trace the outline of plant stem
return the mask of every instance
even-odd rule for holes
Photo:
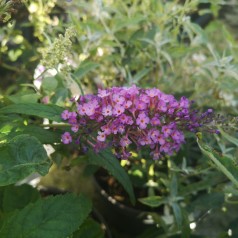
[[[43,127],[47,127],[58,128],[62,127],[71,126],[70,124],[66,123],[62,123],[58,124],[41,124],[38,126]]]

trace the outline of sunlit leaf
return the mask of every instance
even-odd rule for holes
[[[58,82],[56,78],[54,77],[45,77],[42,81],[42,87],[45,91],[49,91],[50,92],[55,91],[56,87],[57,89]]]
[[[42,127],[31,125],[23,126],[25,125],[17,126],[12,126],[12,128],[9,124],[9,130],[1,133],[1,129],[0,132],[0,140],[4,140],[8,141],[12,139],[16,136],[23,134],[27,134],[35,137],[43,144],[50,144],[58,142],[60,142],[60,138],[61,132],[60,130],[55,131],[42,128]]]
[[[43,118],[47,118],[55,121],[60,122],[62,121],[61,116],[60,116],[64,109],[58,106],[48,104],[48,105],[37,103],[20,103],[18,104],[12,104],[7,106],[0,109],[0,115],[3,114],[7,114],[16,113],[20,114],[29,115],[35,116]]]
[[[14,103],[18,104],[21,103],[37,103],[37,102],[40,97],[40,95],[34,94],[26,94],[20,95],[22,94],[17,94],[15,95],[7,96],[8,99]]]
[[[23,179],[34,172],[38,172],[39,174],[44,175],[48,173],[51,163],[49,159],[46,152],[39,140],[32,136],[28,135],[20,135],[15,137],[9,142],[0,146],[0,186],[4,186],[6,185],[15,183],[20,180]]]
[[[8,218],[4,222],[1,230],[0,231],[0,237],[9,238],[51,238],[55,237],[60,238],[65,238],[73,233],[84,221],[87,217],[91,209],[91,204],[88,199],[83,196],[78,196],[71,194],[64,195],[59,195],[54,197],[50,197],[46,199],[39,200],[36,202],[28,205],[24,208]]]

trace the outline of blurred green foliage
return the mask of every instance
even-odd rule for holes
[[[59,165],[64,158],[68,158],[73,154],[74,158],[80,156],[74,147],[67,147],[59,144],[61,130],[59,125],[46,130],[41,118],[47,118],[50,125],[56,120],[60,123],[59,115],[63,107],[71,105],[69,99],[84,93],[93,93],[99,87],[109,87],[135,84],[147,88],[157,87],[165,92],[179,97],[184,95],[195,101],[199,109],[213,108],[216,113],[238,117],[238,51],[236,14],[238,7],[236,1],[207,0],[181,1],[176,0],[164,1],[152,0],[148,1],[134,0],[96,0],[68,1],[60,0],[6,1],[0,0],[0,7],[0,145],[0,151],[5,151],[4,157],[10,156],[10,144],[24,134],[25,138],[32,136],[32,143],[21,149],[26,153],[24,148],[38,146],[45,158],[44,144],[50,144],[56,151],[49,157]],[[176,156],[163,161],[140,164],[141,158],[146,159],[146,151],[137,158],[138,162],[126,168],[134,186],[145,185],[148,190],[148,196],[138,200],[151,207],[163,206],[163,215],[154,214],[155,219],[160,226],[159,233],[151,232],[151,237],[190,237],[227,237],[229,229],[233,231],[233,237],[238,236],[235,225],[238,220],[236,212],[238,191],[236,187],[218,170],[222,168],[225,175],[231,171],[233,182],[237,180],[238,145],[237,138],[237,122],[231,125],[231,121],[227,121],[229,130],[221,130],[221,135],[211,136],[204,134],[202,140],[214,148],[201,146],[211,160],[207,159],[199,150],[194,136],[187,134],[187,143]],[[209,24],[202,25],[204,29],[198,24],[209,16]],[[146,231],[141,237],[150,237]],[[91,221],[84,222],[85,229]],[[216,163],[222,159],[221,167]],[[39,103],[52,104],[48,107]],[[25,174],[18,171],[21,178]],[[150,174],[144,174],[150,168]],[[45,130],[47,139],[43,137]],[[30,153],[30,159],[35,157]]]

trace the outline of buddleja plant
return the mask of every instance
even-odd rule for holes
[[[167,205],[173,209],[174,216],[179,229],[186,225],[183,217],[188,215],[181,206],[180,201],[185,199],[185,194],[179,194],[177,175],[175,171],[180,171],[176,164],[176,155],[184,141],[184,134],[186,131],[197,132],[199,146],[202,152],[206,154],[223,173],[235,184],[237,184],[237,173],[235,165],[228,158],[222,157],[213,152],[211,148],[203,143],[198,132],[200,130],[210,133],[220,134],[220,131],[215,129],[219,123],[211,108],[201,114],[191,108],[191,103],[185,96],[177,101],[174,96],[165,94],[158,89],[142,89],[135,86],[129,87],[115,87],[103,90],[99,89],[97,95],[84,95],[74,102],[76,107],[73,111],[65,110],[61,114],[62,119],[68,122],[70,129],[62,135],[62,142],[65,144],[75,143],[79,150],[94,150],[90,154],[89,163],[102,166],[111,172],[122,184],[130,196],[132,203],[136,203],[131,186],[125,173],[118,174],[114,171],[117,165],[116,158],[120,160],[128,160],[131,167],[128,171],[133,178],[133,166],[143,174],[140,175],[150,179],[144,183],[154,183],[154,192],[146,198],[140,198],[139,201],[144,204],[153,207],[159,207],[163,205]],[[172,163],[167,169],[172,169],[172,171],[167,171],[170,177],[161,179],[160,175],[165,174],[163,162],[165,158]],[[170,189],[169,192],[162,195],[162,188],[157,183],[164,183],[165,189]],[[137,159],[131,155],[135,152],[144,156]],[[187,236],[189,231],[185,229],[183,235]],[[147,160],[140,166],[140,159]],[[188,183],[189,179],[187,177],[183,182]],[[154,175],[148,176],[151,170]],[[173,155],[175,161],[169,158]],[[216,126],[210,124],[216,122]],[[114,156],[110,151],[114,150]],[[150,152],[146,155],[145,150]],[[155,163],[160,160],[162,163]],[[159,191],[160,196],[156,195]]]
[[[195,141],[195,135],[190,129],[200,130],[202,116],[187,110],[187,98],[195,99],[196,103],[208,118],[207,124],[213,127],[217,120],[208,117],[213,114],[211,108],[218,113],[222,111],[236,117],[237,73],[237,45],[231,33],[217,21],[204,30],[191,21],[190,14],[198,10],[198,4],[203,1],[187,1],[183,4],[176,1],[70,1],[62,1],[58,3],[67,13],[67,17],[61,17],[52,11],[57,1],[31,1],[26,4],[29,15],[27,23],[33,27],[37,41],[33,49],[20,37],[14,20],[0,31],[4,39],[1,45],[1,52],[18,65],[16,66],[5,63],[4,67],[21,76],[13,82],[14,86],[2,90],[0,117],[1,128],[0,139],[0,184],[4,187],[1,191],[2,196],[0,234],[4,237],[15,237],[29,233],[28,227],[21,231],[19,226],[28,211],[32,211],[32,220],[36,221],[34,233],[39,233],[40,237],[55,236],[60,237],[72,235],[73,230],[78,228],[90,210],[90,204],[82,197],[76,198],[72,195],[41,201],[36,193],[24,204],[12,207],[7,203],[18,188],[7,186],[15,183],[34,172],[44,175],[48,173],[50,167],[55,159],[71,156],[72,147],[79,153],[89,150],[89,155],[86,159],[78,156],[79,162],[86,161],[90,164],[104,167],[122,184],[130,197],[133,204],[136,200],[133,193],[132,181],[125,170],[121,167],[119,158],[136,158],[141,161],[149,161],[149,194],[139,201],[151,207],[165,206],[167,215],[163,220],[158,215],[156,221],[163,227],[165,236],[183,233],[185,238],[192,230],[188,227],[192,221],[198,224],[198,234],[202,234],[209,227],[199,226],[198,220],[202,222],[210,210],[215,211],[209,218],[225,217],[224,212],[218,216],[215,212],[223,206],[231,212],[228,205],[237,193],[236,138],[219,128],[221,135],[209,136],[202,133],[197,134],[197,140],[202,152],[211,160],[206,160],[199,151]],[[59,233],[46,234],[39,228],[38,207],[53,207],[47,210],[49,217],[64,216],[61,212],[64,206],[75,222],[66,218],[64,223],[55,223],[56,227],[47,226],[45,230],[54,230]],[[126,84],[128,89],[132,84],[137,84],[140,97],[134,102],[129,94],[126,98],[123,93],[126,88],[120,88]],[[44,144],[51,144],[57,151],[49,157],[44,148]],[[211,11],[215,16],[218,12],[218,1],[211,1]],[[40,62],[34,76],[27,63]],[[154,95],[163,97],[161,101],[156,97],[156,111],[149,98]],[[162,198],[154,193],[161,185],[165,192]],[[106,146],[118,147],[112,155],[111,150],[101,150]],[[227,126],[237,130],[236,119]],[[67,143],[74,139],[75,145],[61,145],[61,134],[63,143]],[[226,220],[230,222],[221,232],[232,227],[232,218]],[[8,51],[12,42],[16,42],[18,48]],[[100,90],[97,96],[88,95],[95,91],[99,85]],[[22,194],[31,193],[31,189],[23,187]],[[78,101],[69,99],[84,93]],[[119,88],[101,90],[109,86],[119,86]],[[145,149],[140,156],[137,147]],[[85,205],[85,211],[74,204]],[[162,172],[155,169],[163,167],[167,168]],[[115,92],[120,91],[123,95],[116,96]],[[223,125],[228,122],[219,117]],[[136,111],[133,119],[131,109]],[[37,21],[36,16],[40,16],[42,21]],[[21,88],[17,82],[24,82]],[[71,204],[78,208],[73,211]],[[185,136],[188,144],[183,144]],[[215,167],[224,172],[225,177]],[[26,205],[29,201],[36,205]],[[77,215],[82,211],[82,219]],[[76,104],[73,111],[70,106]],[[190,131],[183,134],[184,129]],[[119,106],[115,107],[117,101]]]

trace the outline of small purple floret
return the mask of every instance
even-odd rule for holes
[[[70,144],[72,142],[72,138],[69,132],[65,132],[62,136],[62,142],[65,144]]]

